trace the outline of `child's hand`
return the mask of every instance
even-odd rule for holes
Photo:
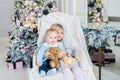
[[[58,58],[62,58],[64,55],[67,55],[67,52],[63,50],[61,50],[58,54]]]
[[[46,53],[45,51],[45,55],[48,59],[49,57],[50,59],[51,53],[47,51]]]
[[[38,67],[42,66],[42,64],[38,63],[40,64],[37,64]]]

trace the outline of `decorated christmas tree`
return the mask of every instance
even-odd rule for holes
[[[57,3],[53,0],[14,0],[14,5],[13,9],[14,13],[12,16],[11,22],[12,24],[10,25],[10,29],[8,33],[9,35],[9,39],[10,39],[9,41],[10,43],[8,47],[7,55],[5,56],[5,60],[11,62],[16,63],[14,62],[20,61],[20,60],[24,62],[24,64],[28,67],[30,66],[30,62],[32,58],[32,56],[34,53],[34,52],[37,48],[37,40],[38,36],[39,36],[37,32],[38,32],[38,28],[37,27],[38,23],[37,20],[38,18],[44,16],[42,15],[46,15],[52,12],[54,12],[58,10],[56,4]]]
[[[104,3],[103,0],[88,0],[88,23],[98,23],[107,22],[108,21],[107,18],[104,7]]]

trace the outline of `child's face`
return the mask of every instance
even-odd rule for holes
[[[46,37],[46,41],[49,42],[47,43],[52,45],[57,43],[57,32],[53,31],[55,32],[49,32]]]
[[[62,40],[64,35],[64,30],[62,29],[58,29],[57,31],[57,35],[58,41]]]

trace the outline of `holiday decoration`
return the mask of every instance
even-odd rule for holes
[[[110,46],[107,41],[112,38],[116,36],[114,35],[118,35],[116,34],[120,31],[119,30],[109,26],[103,27],[104,26],[99,26],[98,29],[97,29],[83,28],[83,31],[86,38],[87,45],[90,46],[97,48],[99,48],[101,46],[107,47],[108,48]]]
[[[14,5],[13,9],[14,13],[11,18],[11,23],[9,33],[8,31],[10,41],[8,42],[10,42],[8,48],[7,46],[8,50],[7,53],[5,57],[6,62],[8,63],[8,67],[11,69],[14,67],[10,65],[12,65],[18,61],[23,61],[23,63],[24,63],[26,67],[30,67],[31,63],[32,60],[31,60],[35,50],[37,49],[38,30],[37,26],[38,24],[37,20],[41,17],[41,16],[46,15],[52,12],[58,11],[58,9],[55,1],[53,0],[14,0]],[[18,67],[20,67],[18,62],[17,68]]]
[[[107,22],[108,21],[107,18],[104,7],[103,0],[88,0],[88,23],[100,23],[101,24],[103,22]]]
[[[7,62],[7,68],[10,69],[19,69],[23,67],[23,62],[22,61],[18,61],[14,63],[12,62]]]

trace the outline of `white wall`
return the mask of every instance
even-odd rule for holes
[[[56,0],[57,4],[57,6],[61,12],[61,0]]]
[[[80,18],[81,22],[82,25],[87,26],[87,0],[61,0],[61,11],[67,13],[71,15],[76,16]]]
[[[83,26],[87,26],[87,0],[76,0],[76,7],[74,8],[76,8],[75,12],[76,16],[78,16],[80,19],[81,23]]]
[[[8,36],[8,32],[10,24],[12,12],[13,0],[0,0],[0,37],[4,37]]]
[[[104,0],[105,5],[105,9],[107,13],[108,16],[113,17],[120,17],[120,0],[111,0],[107,1],[109,0]]]

